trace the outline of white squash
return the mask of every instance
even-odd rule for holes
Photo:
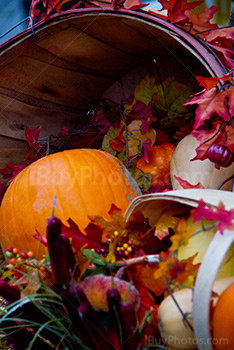
[[[173,191],[174,190],[182,189],[182,187],[176,179],[174,175],[183,179],[189,182],[190,184],[195,185],[200,182],[204,187],[206,189],[216,189],[228,178],[234,173],[234,163],[227,168],[221,167],[218,169],[215,168],[215,164],[209,161],[208,159],[204,160],[199,160],[191,161],[196,155],[196,151],[195,149],[199,146],[200,142],[190,134],[189,134],[180,141],[177,146],[172,158],[170,166],[170,172]],[[231,180],[221,187],[222,190],[230,190],[231,186]]]
[[[158,312],[158,322],[161,335],[164,341],[166,346],[170,349],[175,350],[197,350],[197,340],[193,331],[185,323],[181,314],[172,297],[168,295],[162,302],[159,307]],[[173,295],[184,313],[188,313],[188,320],[192,326],[193,325],[192,318],[192,289],[187,288],[175,292]],[[234,282],[234,276],[229,277],[215,281],[213,288],[213,291],[220,295],[230,284]],[[218,298],[213,301],[216,303]]]

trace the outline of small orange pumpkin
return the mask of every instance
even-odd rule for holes
[[[124,212],[127,208],[131,200],[140,194],[140,190],[134,181],[118,159],[107,153],[99,150],[89,149],[76,149],[53,154],[43,158],[33,163],[24,169],[13,181],[5,193],[0,210],[0,238],[2,247],[4,251],[10,246],[17,247],[20,252],[32,250],[37,253],[38,241],[33,237],[36,228],[43,235],[45,235],[46,221],[52,214],[52,209],[55,196],[57,196],[57,204],[55,208],[55,215],[61,219],[64,223],[70,218],[78,224],[82,232],[89,223],[88,215],[98,215],[108,219],[108,212],[113,203]]]
[[[142,158],[139,159],[136,165],[136,174],[139,173],[139,169],[145,173],[149,173],[152,174],[151,184],[150,186],[150,190],[155,191],[159,191],[165,189],[169,185],[170,177],[170,164],[173,154],[175,150],[175,145],[170,143],[166,143],[159,145],[154,145],[149,149],[148,156],[149,161],[148,162]]]
[[[234,283],[232,283],[222,292],[219,298],[213,314],[212,320],[213,330],[213,337],[215,346],[215,350],[234,350],[234,336],[233,325],[234,303]]]

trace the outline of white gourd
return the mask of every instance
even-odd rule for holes
[[[207,159],[205,160],[197,160],[191,161],[196,155],[196,148],[199,146],[200,142],[190,134],[189,134],[180,141],[177,146],[172,158],[170,166],[171,179],[172,185],[173,190],[183,189],[179,182],[175,179],[174,175],[183,179],[189,182],[190,184],[195,185],[200,182],[204,187],[206,189],[216,189],[228,178],[233,175],[234,171],[234,163],[227,168],[221,167],[218,169],[215,168],[215,164]],[[229,181],[220,189],[225,190],[230,190],[231,186],[231,181]]]
[[[167,347],[172,350],[194,350],[198,349],[197,345],[198,339],[196,339],[194,332],[189,328],[183,320],[182,314],[181,314],[172,297],[169,295],[163,300],[159,306],[158,313],[158,322],[161,335]],[[187,289],[182,289],[173,293],[174,298],[175,298],[183,312],[184,313],[188,313],[189,318],[188,319],[191,325],[193,325],[192,318],[192,311],[193,293],[192,289],[186,288]],[[217,301],[219,296],[234,280],[234,276],[223,278],[223,279],[216,280],[213,287],[213,291],[218,294],[214,301],[214,306]]]

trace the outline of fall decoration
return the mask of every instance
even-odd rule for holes
[[[109,217],[105,219],[101,216],[89,216],[90,221],[83,234],[75,223],[70,219],[66,227],[57,216],[47,219],[47,237],[41,237],[43,244],[47,245],[48,252],[41,261],[27,253],[20,255],[20,261],[8,264],[2,272],[0,287],[0,294],[7,302],[1,317],[1,328],[14,345],[18,340],[25,349],[34,346],[39,349],[45,340],[59,349],[69,344],[81,350],[88,348],[100,350],[103,346],[111,350],[115,347],[125,350],[144,349],[144,346],[153,345],[146,340],[153,335],[156,343],[167,346],[167,334],[171,335],[170,324],[174,317],[189,322],[189,318],[182,304],[187,300],[183,297],[168,313],[163,312],[167,299],[163,300],[169,293],[173,301],[178,289],[183,289],[190,279],[190,288],[194,287],[195,278],[201,265],[195,261],[199,252],[193,252],[186,258],[181,259],[178,254],[181,248],[188,246],[192,235],[198,236],[209,229],[210,223],[220,230],[219,235],[222,236],[225,229],[234,227],[234,216],[233,209],[229,209],[233,202],[228,200],[232,193],[226,193],[227,208],[218,203],[224,192],[212,190],[183,190],[139,196],[133,200],[127,211],[127,222],[120,209],[112,205],[109,211]],[[134,242],[133,255],[126,255],[118,260],[117,248],[128,248]],[[232,278],[218,281],[214,288],[215,293],[222,291]],[[195,222],[203,222],[203,226],[196,231],[195,227],[189,227],[187,219],[192,215]],[[7,253],[14,255],[20,254],[18,248],[9,247]],[[107,254],[102,254],[102,245],[109,243]],[[203,195],[210,200],[210,204],[198,199]],[[7,327],[14,327],[16,332],[10,335]],[[186,288],[180,292],[188,293],[191,299],[191,290]],[[157,322],[157,310],[159,306],[159,319],[160,335]],[[18,310],[20,310],[22,317],[18,325]],[[96,246],[100,246],[100,256],[97,252]],[[213,200],[217,205],[211,205]],[[182,336],[185,330],[181,328]],[[157,211],[155,204],[159,204]],[[30,322],[30,329],[26,327]],[[17,182],[17,177],[12,183]],[[63,332],[69,328],[69,332]],[[175,336],[179,336],[178,331]]]
[[[112,203],[121,208],[124,212],[133,198],[140,193],[138,187],[130,177],[119,161],[114,157],[104,152],[90,149],[80,149],[57,153],[41,159],[24,169],[10,185],[5,195],[0,209],[1,223],[1,243],[4,250],[11,246],[17,246],[20,252],[32,250],[36,253],[38,246],[38,241],[33,237],[37,230],[45,236],[45,229],[44,218],[50,215],[55,197],[57,195],[58,204],[56,211],[57,215],[65,222],[70,218],[79,224],[81,231],[88,225],[88,215],[102,215],[108,218],[108,211]]]
[[[172,349],[197,349],[198,342],[196,339],[193,327],[193,315],[192,310],[193,296],[193,292],[191,288],[185,288],[180,290],[175,291],[172,295],[168,295],[159,306],[158,313],[158,318],[159,326],[162,337],[165,341],[166,345]],[[224,293],[224,290],[232,285],[234,280],[234,276],[216,280],[213,287],[213,294],[211,298],[212,306],[216,305],[219,295]],[[223,319],[220,315],[216,318],[221,324]],[[217,338],[213,332],[214,342],[215,344]],[[224,340],[225,336],[224,335],[219,337]]]
[[[139,0],[114,1],[72,0],[32,0],[28,29],[2,46],[0,55],[1,97],[0,173],[3,178],[0,188],[0,235],[7,260],[1,270],[0,284],[1,306],[0,321],[2,340],[16,350],[26,349],[135,350],[177,348],[195,346],[202,350],[216,350],[210,334],[212,316],[218,296],[233,279],[233,240],[234,218],[233,199],[234,167],[233,126],[233,67],[233,27],[220,28],[211,20],[217,10],[216,6],[205,8],[204,0],[160,0],[164,14],[145,11],[146,5]],[[160,164],[161,151],[170,150],[163,154],[163,168]],[[232,276],[228,279],[215,281],[222,276]],[[200,4],[204,10],[196,11]]]
[[[196,138],[189,134],[180,141],[177,146],[172,158],[170,165],[170,171],[172,186],[173,190],[184,188],[186,188],[180,180],[185,180],[194,187],[201,185],[205,188],[216,189],[220,188],[223,190],[231,190],[231,181],[230,177],[234,174],[234,164],[230,160],[230,164],[226,167],[221,166],[219,169],[210,161],[208,153],[208,159],[201,160],[197,159],[194,159],[196,155],[196,148],[199,147],[199,142]]]

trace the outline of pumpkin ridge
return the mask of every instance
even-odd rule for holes
[[[77,169],[72,163],[70,155],[72,153],[68,154],[68,152],[64,151],[64,155],[69,163],[69,168],[70,166],[72,170],[73,169],[75,175],[77,173]],[[79,187],[79,193],[82,194],[81,184],[78,180],[78,178],[74,177],[74,185],[73,187],[78,189]],[[82,195],[78,197],[80,198],[78,199],[82,199],[82,206],[85,207],[85,212],[88,212],[87,202],[85,201],[83,196]],[[73,160],[78,157],[79,159],[79,155],[77,154],[76,156],[76,152],[73,152],[74,155],[75,153],[75,157],[72,158]],[[82,149],[80,149],[78,150],[83,152],[81,153],[86,153],[82,151],[84,150]],[[86,159],[86,157],[81,157],[84,159]],[[67,220],[70,218],[68,217],[66,220]],[[72,216],[71,219],[73,219]],[[78,190],[77,191],[78,193]]]
[[[93,157],[100,168],[101,168],[105,175],[105,177],[108,183],[108,191],[112,190],[111,191],[114,198],[114,200],[112,204],[117,204],[118,201],[116,197],[115,191],[113,191],[113,189],[109,180],[109,168],[104,167],[102,162],[98,161],[94,155],[93,156],[93,152],[89,152],[92,157]],[[113,160],[112,157],[110,157],[108,158],[106,154],[103,153],[103,151],[100,151],[97,153],[102,152],[100,153],[104,155],[105,161],[111,159],[111,160],[113,164]],[[109,212],[110,208],[106,208],[106,202],[105,205],[106,212]],[[105,193],[102,192],[102,195],[105,196]],[[108,172],[106,171],[108,168]],[[109,157],[109,154],[108,155]],[[114,167],[114,164],[113,165]]]

